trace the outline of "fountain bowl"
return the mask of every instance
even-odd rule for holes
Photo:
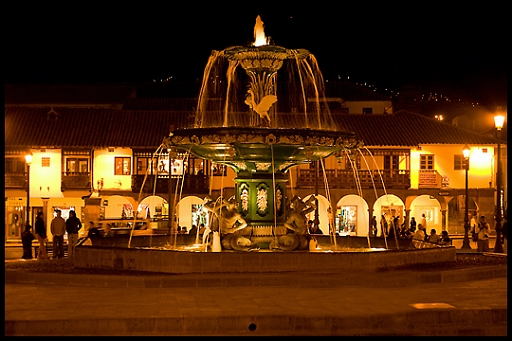
[[[371,271],[408,265],[432,263],[448,263],[456,261],[456,249],[452,246],[425,248],[418,249],[408,240],[399,240],[398,249],[394,241],[388,241],[389,249],[385,248],[383,238],[371,238],[369,249],[367,238],[351,236],[337,237],[337,244],[333,246],[329,236],[317,236],[319,248],[314,251],[295,251],[263,250],[244,251],[224,250],[220,252],[204,252],[204,246],[194,245],[192,236],[163,236],[141,239],[133,237],[132,245],[138,246],[128,248],[128,236],[120,239],[101,237],[91,243],[83,243],[76,247],[74,262],[75,268],[98,269],[112,269],[175,274],[198,273],[272,273],[314,271],[322,271],[328,273],[353,270],[362,271]],[[166,249],[174,237],[178,237],[173,249]]]

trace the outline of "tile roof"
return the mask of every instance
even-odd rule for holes
[[[177,128],[191,126],[195,115],[194,111],[164,111],[91,108],[55,108],[56,116],[49,114],[51,107],[39,108],[6,107],[5,112],[5,146],[17,148],[36,147],[139,147],[156,148],[169,133],[172,125]],[[334,121],[341,130],[354,132],[356,138],[362,140],[366,146],[383,146],[412,147],[422,144],[463,144],[480,145],[497,144],[496,139],[467,130],[408,111],[398,111],[392,114],[333,114]],[[292,122],[295,127],[300,123],[297,114],[285,114],[282,122]]]
[[[26,105],[85,105],[83,104],[97,105],[101,104],[114,107],[115,104],[122,105],[126,99],[135,94],[136,86],[128,85],[104,85],[62,84],[50,85],[46,84],[4,84],[4,99],[6,106]]]

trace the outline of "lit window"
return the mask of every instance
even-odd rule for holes
[[[75,173],[87,173],[88,171],[88,159],[86,158],[66,158],[66,171],[69,175]]]
[[[130,175],[131,173],[131,158],[129,157],[115,157],[115,175]]]

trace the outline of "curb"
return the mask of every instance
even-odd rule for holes
[[[305,316],[300,314],[278,315],[205,316],[201,317],[191,316],[153,318],[127,318],[68,320],[52,320],[52,324],[45,320],[17,321],[5,320],[5,335],[30,336],[56,335],[118,336],[156,336],[160,335],[171,336],[230,336],[309,335],[326,336],[330,335],[345,336],[383,336],[387,335],[402,336],[507,336],[507,308],[487,309],[460,309],[448,312],[444,309],[396,314],[376,314],[369,316]]]
[[[381,272],[377,271],[324,273],[313,272],[287,273],[234,273],[212,274],[193,274],[138,276],[83,274],[33,273],[10,270],[5,270],[5,283],[48,284],[70,285],[94,287],[126,287],[149,288],[186,287],[225,287],[248,286],[277,286],[300,287],[349,287],[363,285],[367,287],[385,287],[410,286],[427,283],[448,283],[496,278],[507,276],[507,265],[496,265],[456,270],[434,271],[391,271]]]

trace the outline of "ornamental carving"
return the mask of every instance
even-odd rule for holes
[[[255,165],[257,170],[260,171],[267,171],[271,165],[271,163],[267,162],[256,162]]]
[[[267,210],[268,204],[267,195],[267,191],[265,188],[261,188],[258,190],[257,201],[257,206],[259,211],[263,212]]]

